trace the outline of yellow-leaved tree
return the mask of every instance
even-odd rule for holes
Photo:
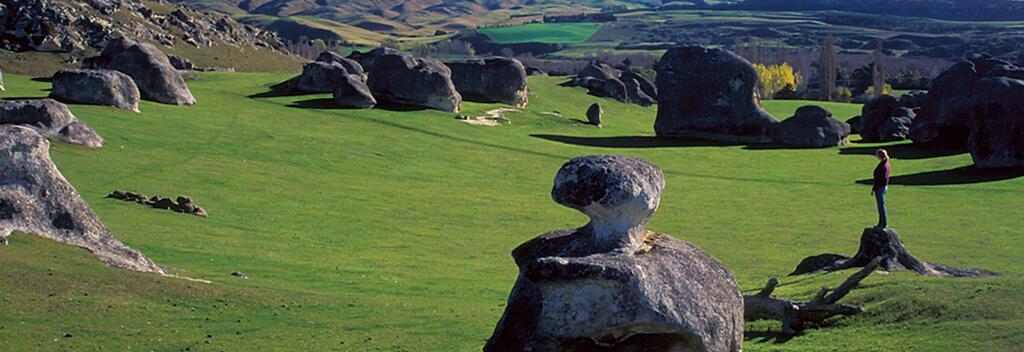
[[[795,93],[797,87],[802,83],[803,77],[798,73],[796,73],[791,65],[787,63],[769,65],[757,64],[753,65],[758,73],[760,81],[760,88],[761,96],[766,99],[770,99],[774,98],[781,92],[785,91]]]

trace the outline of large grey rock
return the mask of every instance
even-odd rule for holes
[[[698,46],[683,46],[669,49],[657,63],[658,112],[654,128],[657,135],[669,137],[691,137],[729,142],[762,143],[771,142],[770,133],[778,122],[761,108],[755,97],[755,87],[758,83],[758,74],[748,61],[732,53],[721,49]]]
[[[521,62],[515,59],[507,58],[486,59],[464,62],[450,62],[446,64],[452,71],[451,78],[456,88],[465,100],[489,103],[497,102],[524,108],[528,105],[527,73]]]
[[[324,51],[316,57],[316,61],[330,64],[331,63],[336,63],[344,67],[347,73],[362,76],[365,81],[365,73],[363,68],[359,63],[354,60],[346,58],[335,52],[331,51]]]
[[[642,76],[633,72],[619,70],[603,63],[590,63],[579,71],[573,82],[578,86],[586,88],[589,94],[601,97],[608,97],[624,103],[632,103],[647,107],[656,103],[657,90],[651,82]]]
[[[194,105],[196,101],[180,74],[169,62],[167,55],[151,44],[138,42],[123,38],[109,41],[100,56],[86,59],[82,68],[93,69],[111,69],[125,73],[134,80],[141,94],[142,98],[166,104],[181,105]]]
[[[976,166],[983,168],[1024,167],[1024,81],[1005,77],[984,79],[975,86],[974,99],[976,108],[972,110],[969,119],[970,131],[968,141],[968,147]]]
[[[899,107],[903,107],[911,109],[918,109],[922,107],[927,96],[927,92],[919,91],[913,91],[902,95],[899,100]]]
[[[451,70],[438,60],[414,57],[386,48],[379,48],[366,53],[353,53],[350,58],[360,63],[366,71],[368,76],[367,84],[378,102],[388,102],[430,108],[450,112],[459,112],[462,98],[451,79]]]
[[[582,228],[550,232],[520,245],[512,253],[520,272],[509,298],[507,307],[492,336],[484,347],[484,351],[740,351],[743,333],[743,301],[731,271],[710,255],[692,244],[648,231],[646,224],[659,205],[664,178],[660,169],[646,161],[629,157],[604,155],[576,158],[563,165],[555,178],[552,196],[556,202],[582,212],[591,218]]]
[[[833,147],[846,144],[851,130],[849,125],[832,117],[832,113],[824,107],[809,105],[798,108],[793,116],[781,122],[774,132],[775,143],[806,147]]]
[[[620,77],[622,73],[621,70],[616,69],[604,63],[590,63],[578,72],[577,77],[578,78],[590,77],[605,81],[612,79],[616,79]]]
[[[623,75],[619,80],[623,82],[625,89],[625,95],[627,98],[628,102],[643,106],[650,106],[656,104],[656,100],[647,94],[643,89],[643,84],[634,78]]]
[[[602,125],[603,109],[599,103],[592,103],[588,108],[586,112],[587,119],[590,124],[596,126],[601,127]]]
[[[107,265],[124,269],[144,272],[163,273],[162,269],[138,251],[125,246],[104,225],[77,192],[55,167],[49,155],[49,143],[43,136],[31,129],[19,126],[2,126],[0,130],[0,238],[5,238],[15,231],[36,235],[87,249]]]
[[[883,95],[870,99],[862,108],[860,134],[863,140],[876,142],[886,140],[882,138],[881,131],[882,126],[891,120],[898,107],[899,103],[895,97],[890,95]]]
[[[656,101],[658,97],[658,93],[656,87],[650,80],[643,76],[634,72],[628,71],[623,71],[620,77],[621,80],[626,81],[632,79],[637,81],[639,85],[640,90],[646,95]]]
[[[318,93],[333,92],[337,86],[347,79],[348,71],[339,63],[331,63],[316,61],[304,64],[302,73],[298,78],[295,88],[300,91],[314,93]]]
[[[34,100],[14,100],[0,101],[0,125],[22,125],[31,128],[48,137],[55,138],[71,144],[77,144],[93,148],[101,148],[104,140],[90,127],[76,118],[64,103],[51,99],[36,99]]]
[[[186,70],[190,71],[192,70],[196,70],[196,66],[188,59],[183,57],[167,54],[168,61],[175,69],[180,70]]]
[[[895,110],[890,117],[879,126],[877,131],[878,137],[877,141],[883,142],[904,140],[909,138],[911,126],[916,115],[910,108],[900,107]]]
[[[344,76],[343,80],[339,82],[333,92],[333,99],[336,104],[342,107],[349,108],[361,108],[359,109],[371,108],[376,105],[376,101],[366,84],[362,82],[360,75],[350,74]]]
[[[53,76],[52,87],[50,97],[63,101],[88,104],[110,106],[131,111],[138,112],[139,108],[140,93],[133,79],[127,75],[118,71],[110,70],[60,70]]]

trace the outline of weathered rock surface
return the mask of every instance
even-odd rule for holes
[[[878,141],[894,141],[909,139],[910,128],[916,115],[913,110],[903,107],[899,107],[893,112],[891,117],[883,122],[878,129]]]
[[[761,108],[755,97],[755,87],[758,83],[758,74],[748,61],[732,53],[721,49],[696,46],[670,48],[657,63],[658,112],[654,128],[657,135],[668,137],[692,137],[729,142],[762,143],[771,142],[770,134],[778,122]]]
[[[590,216],[590,222],[582,228],[550,232],[520,245],[512,253],[520,272],[506,309],[484,351],[592,351],[596,350],[677,351],[740,351],[743,333],[743,301],[731,272],[710,255],[692,244],[646,230],[646,224],[659,205],[664,178],[660,169],[646,161],[629,157],[604,155],[576,158],[566,163],[557,174],[552,192],[554,201]]]
[[[489,103],[497,102],[515,106],[519,108],[525,108],[528,104],[527,72],[521,62],[515,59],[503,58],[480,60],[464,62],[450,62],[445,64],[452,70],[451,78],[457,90],[465,100]]]
[[[55,138],[71,144],[77,144],[93,148],[101,148],[104,140],[89,126],[76,118],[64,103],[51,99],[37,99],[33,100],[14,100],[0,101],[0,125],[21,125],[29,127],[41,134],[51,138]]]
[[[937,142],[965,146],[970,132],[969,120],[975,107],[973,92],[980,81],[987,78],[1006,77],[1024,80],[1024,70],[1007,62],[985,57],[979,57],[957,63],[934,79],[917,115],[911,127],[910,138],[919,143]]]
[[[142,98],[166,104],[181,105],[194,105],[196,101],[182,78],[181,74],[170,64],[167,55],[151,44],[138,42],[126,39],[116,39],[110,41],[98,57],[89,58],[83,63],[83,67],[89,69],[108,69],[120,71],[131,77],[135,82],[141,94]]]
[[[167,54],[168,60],[173,67],[178,70],[195,70],[198,68],[191,61],[186,58],[169,54]]]
[[[110,106],[131,111],[138,112],[139,108],[140,93],[133,79],[127,75],[118,71],[110,70],[62,70],[53,75],[52,90],[49,96],[62,101],[89,104]]]
[[[13,231],[36,235],[87,249],[108,265],[122,269],[145,272],[163,273],[162,269],[139,252],[124,245],[107,229],[88,205],[55,167],[49,155],[49,142],[34,130],[20,126],[2,126],[0,130],[0,198],[0,238],[5,238]]]
[[[619,70],[603,63],[591,63],[579,71],[573,83],[587,89],[589,94],[601,97],[608,97],[624,103],[632,103],[644,106],[649,106],[657,103],[657,88],[646,78],[633,72]]]
[[[851,129],[849,125],[832,117],[832,113],[824,107],[809,105],[797,109],[794,116],[781,122],[774,132],[774,138],[777,143],[795,146],[810,147],[833,147],[847,144]]]
[[[366,84],[362,82],[360,75],[350,74],[344,76],[343,80],[339,82],[333,92],[333,99],[335,103],[341,107],[348,108],[355,108],[364,109],[374,107],[377,103]]]
[[[362,76],[362,80],[366,79],[366,75],[362,66],[354,60],[346,58],[335,52],[331,51],[325,51],[318,55],[315,61],[327,63],[336,63],[344,67],[347,73]]]
[[[368,75],[367,84],[378,102],[386,102],[430,108],[450,112],[459,112],[462,98],[451,79],[451,70],[438,60],[414,57],[386,48],[378,48],[366,53],[354,52],[349,58],[359,62]]]
[[[348,72],[341,64],[316,61],[304,64],[302,73],[298,78],[295,88],[300,91],[314,93],[318,93],[333,92],[337,86],[347,79]]]
[[[915,116],[913,110],[903,107],[899,107],[899,100],[891,95],[882,95],[869,100],[862,108],[860,135],[864,141],[879,142],[903,140],[909,137],[910,126]]]
[[[913,91],[902,95],[899,100],[899,107],[908,108],[914,110],[921,108],[927,96],[927,92],[919,91]]]
[[[602,125],[603,110],[599,103],[592,103],[588,108],[586,112],[587,119],[590,124],[596,126],[601,127]]]
[[[974,98],[974,105],[969,118],[970,132],[968,140],[968,147],[976,166],[983,168],[1024,167],[1024,81],[1005,77],[984,79],[975,85]]]

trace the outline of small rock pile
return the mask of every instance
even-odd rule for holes
[[[120,190],[115,190],[107,197],[115,199],[134,202],[147,205],[159,209],[166,209],[181,213],[191,214],[202,217],[207,217],[208,215],[205,209],[195,204],[191,198],[187,196],[181,196],[177,197],[176,201],[171,199],[158,196],[148,197],[142,194]]]

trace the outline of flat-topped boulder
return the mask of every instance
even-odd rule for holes
[[[522,63],[515,59],[505,58],[445,63],[452,71],[451,78],[457,90],[465,100],[489,103],[502,103],[515,106],[519,108],[525,108],[528,104],[527,73]]]
[[[72,144],[76,144],[94,148],[101,148],[104,141],[92,128],[77,118],[66,105],[56,100],[47,98],[48,99],[16,100],[8,100],[0,101],[0,125],[21,125],[34,129],[40,134]]]
[[[657,72],[658,110],[654,128],[657,135],[665,137],[690,137],[728,142],[767,143],[771,141],[770,134],[778,122],[760,107],[755,96],[755,88],[759,81],[758,74],[751,64],[744,59],[726,50],[699,46],[683,46],[669,49],[659,61],[656,68]]]
[[[984,79],[976,84],[974,94],[976,108],[971,111],[969,119],[970,131],[967,146],[977,167],[986,168],[1024,167],[1024,81],[1005,77]]]
[[[133,79],[129,76],[121,72],[113,70],[62,70],[54,74],[52,82],[51,98],[67,102],[97,105],[103,105],[138,112],[139,108],[140,93]]]
[[[774,132],[774,138],[777,143],[788,145],[806,147],[833,147],[847,144],[851,128],[847,123],[834,119],[830,110],[819,106],[809,105],[798,108],[793,116],[781,122]]]
[[[731,271],[697,246],[668,236],[648,231],[645,226],[659,205],[665,177],[658,167],[644,160],[616,155],[577,157],[562,166],[555,178],[551,197],[558,203],[580,211],[590,217],[590,222],[583,227],[546,233],[519,246],[512,253],[520,272],[501,320],[485,346],[484,351],[588,351],[592,350],[663,351],[740,351],[743,333],[743,301]]]
[[[83,64],[83,68],[90,69],[107,69],[116,70],[126,74],[134,80],[140,92],[143,99],[174,105],[194,105],[196,101],[180,74],[169,62],[167,55],[151,44],[121,38],[109,41],[99,56],[87,59]]]
[[[374,97],[380,102],[385,102],[429,108],[450,112],[459,112],[462,98],[451,79],[451,70],[439,60],[413,57],[388,48],[378,48],[366,53],[355,52],[348,57],[359,62],[368,75],[367,84]]]
[[[107,265],[128,270],[157,273],[163,273],[162,269],[140,252],[125,245],[105,226],[73,187],[56,168],[49,156],[49,142],[33,129],[20,126],[1,126],[0,131],[0,175],[0,238],[5,238],[15,231],[39,236],[87,249]]]

